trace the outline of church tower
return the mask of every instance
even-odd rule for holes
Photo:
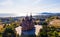
[[[22,23],[22,30],[27,30],[35,28],[34,27],[32,15],[31,13],[30,16],[27,15]]]

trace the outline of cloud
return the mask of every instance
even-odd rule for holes
[[[12,13],[17,15],[15,16],[20,16],[28,14],[26,13],[30,14],[28,13],[33,13],[33,15],[37,13],[38,11],[38,13],[41,12],[45,12],[43,11],[47,12],[45,11],[50,12],[59,12],[60,10],[60,2],[59,4],[60,1],[58,0],[7,0],[0,2],[0,13]],[[57,1],[57,2],[56,3],[56,1]]]
[[[6,7],[12,7],[13,5],[13,1],[11,0],[6,0],[2,2],[0,2],[0,7],[4,8],[2,7],[6,8],[4,7],[8,8]]]

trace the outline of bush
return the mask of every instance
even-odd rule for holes
[[[13,30],[10,28],[6,28],[5,31],[4,31],[2,36],[5,37],[16,37],[15,30]]]

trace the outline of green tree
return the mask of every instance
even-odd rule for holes
[[[6,37],[16,37],[15,30],[13,29],[9,26],[8,26],[3,33],[3,35],[1,36]]]

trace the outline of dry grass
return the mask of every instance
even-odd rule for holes
[[[3,25],[0,25],[0,32],[3,28]]]
[[[54,19],[48,24],[55,27],[60,27],[60,20],[58,19]]]

